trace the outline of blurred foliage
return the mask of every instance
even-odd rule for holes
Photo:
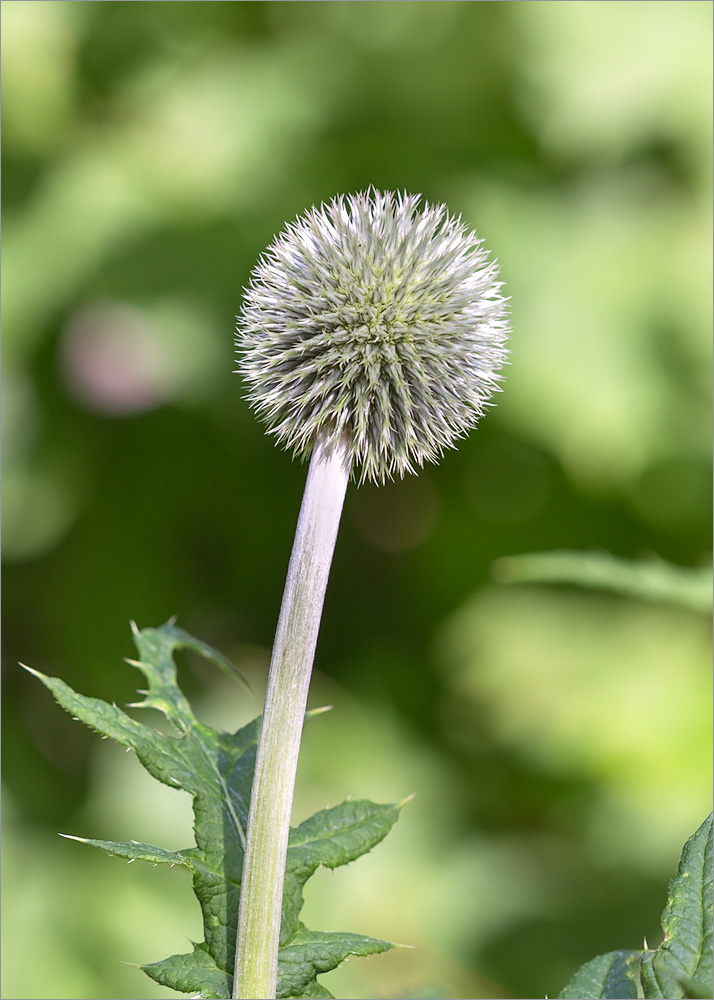
[[[599,552],[555,552],[535,553],[512,556],[497,560],[493,565],[493,576],[500,583],[537,582],[570,583],[587,588],[599,589],[633,597],[671,604],[697,611],[708,611],[712,606],[712,567],[682,568],[655,558],[634,561],[618,559],[607,553]]]
[[[190,632],[225,651],[253,680],[257,713],[305,471],[272,446],[247,410],[232,362],[232,322],[252,265],[278,228],[313,203],[368,186],[416,191],[461,213],[500,258],[514,316],[512,354],[503,394],[476,432],[438,465],[403,483],[349,490],[320,640],[313,702],[335,705],[307,731],[295,820],[348,795],[389,801],[418,793],[389,840],[354,871],[318,875],[306,902],[308,923],[362,930],[419,947],[347,966],[329,978],[337,996],[552,996],[592,954],[659,941],[656,919],[682,842],[701,820],[710,792],[709,635],[703,615],[601,593],[489,584],[491,561],[522,552],[600,549],[626,560],[654,554],[678,566],[701,566],[710,554],[711,4],[691,0],[607,3],[89,2],[6,2],[2,4],[3,216],[3,432],[5,905],[4,996],[57,998],[149,996],[141,974],[119,963],[152,961],[201,932],[189,885],[57,842],[56,831],[187,846],[190,811],[182,796],[148,790],[136,764],[72,725],[15,663],[19,659],[109,701],[131,701],[132,672],[117,670],[117,656],[130,653],[128,620],[155,626],[174,613]],[[187,659],[183,683],[211,723],[234,729],[251,717],[230,686]]]

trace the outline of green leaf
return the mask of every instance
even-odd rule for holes
[[[656,558],[638,561],[623,560],[604,552],[555,551],[519,555],[499,559],[493,565],[494,578],[501,583],[557,583],[574,584],[582,587],[606,590],[641,599],[668,603],[698,611],[709,612],[712,607],[712,567],[693,568],[677,566]]]
[[[354,955],[365,956],[383,952],[392,946],[383,941],[346,933],[328,933],[311,931],[299,924],[296,933],[288,943],[281,945],[279,953],[278,982],[278,997],[302,998],[315,981],[317,975],[334,969],[348,957]]]
[[[711,814],[684,846],[677,873],[670,885],[667,905],[662,916],[664,940],[657,950],[633,951],[618,951],[599,956],[583,966],[559,995],[560,1000],[589,1000],[596,997],[605,1000],[628,1000],[642,997],[654,1000],[683,1000],[688,997],[703,1000],[713,997],[712,966],[712,819]]]
[[[368,852],[386,836],[398,817],[401,804],[378,805],[366,800],[345,802],[335,807],[318,812],[290,832],[286,866],[281,933],[281,943],[292,938],[297,929],[297,918],[303,904],[303,886],[320,866],[332,869],[345,865]]]
[[[141,670],[149,684],[142,701],[133,707],[158,709],[174,724],[176,735],[166,734],[133,719],[114,705],[78,694],[62,681],[31,670],[49,689],[63,708],[98,732],[135,751],[143,766],[159,781],[193,795],[195,847],[174,852],[142,843],[81,840],[116,856],[189,869],[202,912],[205,941],[194,945],[193,951],[141,967],[152,979],[168,988],[217,1000],[231,996],[243,853],[260,719],[229,735],[199,723],[179,687],[173,655],[178,648],[192,649],[231,673],[235,673],[223,656],[170,623],[158,629],[133,629],[139,659],[127,661]],[[391,943],[353,934],[309,931],[299,920],[305,883],[319,867],[337,868],[365,854],[384,838],[398,817],[402,803],[381,806],[367,801],[348,801],[315,814],[289,833],[278,971],[278,998],[330,998],[316,977],[331,970],[351,955],[366,956],[391,949]]]
[[[670,885],[667,905],[662,915],[663,943],[655,950],[646,950],[643,955],[640,972],[645,998],[665,998],[671,1000],[688,997],[709,997],[713,996],[712,969],[712,816],[710,816],[684,846],[677,874]]]
[[[313,984],[311,984],[309,989],[302,994],[303,1000],[334,1000],[333,995],[323,987],[315,980]]]
[[[559,1000],[606,1000],[606,998],[617,998],[617,1000],[634,1000],[638,997],[637,984],[637,965],[641,952],[628,950],[612,952],[599,956],[583,965],[559,995]]]

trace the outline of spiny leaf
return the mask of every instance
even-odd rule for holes
[[[688,998],[705,1000],[713,996],[712,968],[712,820],[711,814],[684,846],[677,874],[670,885],[668,901],[662,917],[664,940],[657,950],[633,951],[618,951],[599,956],[583,966],[559,995],[560,1000],[628,1000],[640,997],[653,1000],[684,1000]]]
[[[672,1000],[694,996],[708,997],[712,994],[712,817],[710,816],[684,846],[677,874],[670,885],[667,905],[662,916],[664,940],[658,949],[644,951],[641,966],[641,976],[645,997]]]
[[[617,998],[617,1000],[634,1000],[638,997],[637,984],[637,965],[641,952],[628,950],[612,952],[599,956],[583,965],[559,995],[559,1000],[605,1000],[605,998]]]
[[[314,982],[317,975],[330,971],[351,955],[365,956],[383,952],[392,946],[383,941],[346,933],[330,933],[310,931],[300,923],[296,933],[290,942],[281,946],[279,954],[278,987],[278,997],[302,998],[310,984]]]
[[[231,997],[243,853],[260,720],[255,720],[232,735],[200,724],[179,687],[173,655],[178,648],[190,648],[228,670],[226,659],[170,622],[158,629],[133,629],[139,658],[130,662],[144,673],[149,686],[138,706],[160,710],[178,731],[174,736],[137,722],[114,705],[78,694],[62,681],[32,670],[67,711],[103,735],[135,750],[141,763],[157,780],[193,795],[195,847],[173,852],[142,843],[82,840],[115,856],[189,869],[202,912],[205,941],[195,945],[192,952],[141,967],[156,982],[176,990],[215,1000]],[[287,858],[278,971],[278,998],[330,998],[315,977],[333,969],[350,955],[369,955],[389,950],[391,943],[353,934],[309,931],[300,921],[304,885],[319,866],[335,868],[360,857],[382,840],[397,819],[402,804],[379,805],[366,801],[347,802],[315,814],[290,833]]]
[[[183,992],[187,992],[208,1000],[225,1000],[231,996],[233,976],[220,966],[210,951],[207,942],[194,945],[193,951],[187,954],[175,955],[161,962],[147,964],[140,967],[147,975],[161,985]]]
[[[366,800],[345,802],[335,807],[318,812],[290,832],[284,888],[281,943],[290,939],[297,929],[297,919],[303,904],[303,886],[320,866],[332,869],[347,864],[368,852],[385,837],[398,817],[400,804],[379,805]]]

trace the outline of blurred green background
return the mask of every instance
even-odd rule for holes
[[[253,699],[199,660],[182,663],[182,679],[203,720],[233,729],[258,713],[305,471],[267,439],[249,411],[234,367],[232,331],[250,269],[277,229],[315,202],[369,186],[418,192],[464,216],[499,258],[512,306],[512,355],[502,396],[469,439],[419,476],[381,488],[349,488],[319,646],[311,703],[335,706],[307,729],[294,814],[296,821],[349,795],[387,801],[417,793],[385,844],[347,870],[317,876],[304,915],[310,926],[359,931],[417,947],[347,964],[324,983],[340,997],[531,997],[556,995],[580,963],[602,951],[659,943],[659,916],[682,844],[710,811],[709,623],[696,611],[568,586],[502,586],[491,575],[495,558],[552,549],[605,550],[627,559],[653,554],[686,568],[710,559],[711,19],[709,2],[7,2],[2,3],[4,571],[4,996],[16,998],[147,998],[173,995],[122,963],[155,961],[201,938],[199,914],[185,875],[118,861],[57,837],[57,832],[185,847],[191,842],[189,801],[147,778],[135,760],[72,722],[16,661],[62,677],[80,691],[124,704],[135,698],[129,620],[156,626],[175,613],[183,627],[226,652],[252,678]]]

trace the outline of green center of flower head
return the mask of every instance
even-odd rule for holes
[[[249,401],[275,437],[299,454],[309,453],[318,435],[335,435],[346,441],[352,466],[361,468],[361,479],[379,480],[413,471],[427,461],[433,461],[476,424],[498,383],[498,370],[505,360],[508,326],[497,266],[489,257],[480,239],[442,206],[419,207],[420,196],[370,192],[339,198],[300,217],[275,238],[254,271],[239,320],[240,370],[249,386]]]

